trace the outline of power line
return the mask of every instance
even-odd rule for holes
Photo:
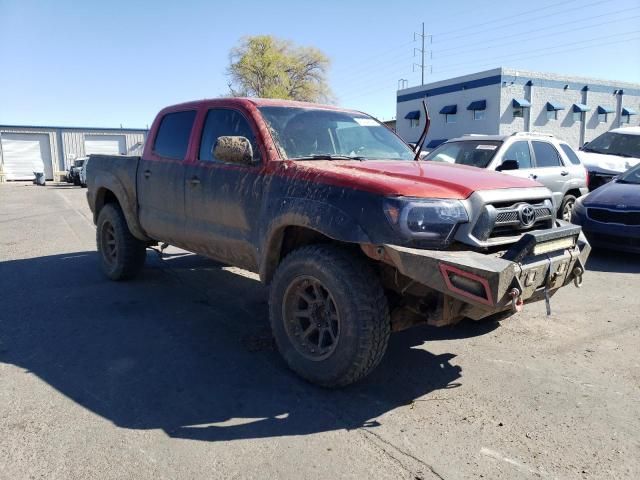
[[[375,70],[376,74],[380,74],[381,68],[387,69],[390,67],[399,65],[407,61],[401,58],[394,61],[378,62],[370,66],[363,67],[349,71],[349,75],[354,75],[358,73],[366,72]],[[633,10],[638,7],[632,7],[632,8],[609,13],[582,18],[576,21],[586,21],[604,17],[613,14],[617,14]],[[534,33],[541,30],[547,30],[553,28],[558,28],[557,24],[556,26],[544,27],[534,30],[512,34],[501,37],[502,38],[511,38],[530,33]],[[433,50],[435,54],[469,48],[465,46],[459,46],[441,50]],[[396,52],[398,47],[384,52],[378,56],[368,57],[371,59],[379,59],[381,56]],[[562,35],[568,32],[575,31],[590,27],[579,27],[577,28],[563,31],[557,35]],[[358,81],[358,86],[362,85],[362,80],[358,78],[354,78],[350,83],[353,81]],[[481,50],[484,48],[476,48],[476,49],[466,51],[474,51]],[[422,70],[422,63],[417,67]],[[539,35],[531,38],[538,38],[543,35]],[[571,2],[564,2],[558,5],[566,4]],[[603,3],[601,2],[595,2],[592,4]],[[412,41],[404,44],[405,45],[412,43]],[[422,50],[420,49],[416,49],[413,52]],[[416,67],[411,67],[414,72]],[[428,55],[432,57],[430,50]],[[612,22],[607,22],[605,24],[614,23]],[[484,41],[479,43],[484,43]]]
[[[520,16],[528,13],[537,12],[560,6],[571,3],[574,3],[579,0],[569,0],[562,2],[556,2],[546,6],[532,10],[525,11],[517,13],[491,20],[478,24],[471,26],[463,27],[453,30],[449,30],[435,34],[439,37],[446,36],[450,34],[468,30],[468,28],[475,28],[500,22],[506,20],[510,20],[514,17]]]
[[[520,57],[524,54],[540,51],[546,51],[564,47],[565,46],[580,44],[584,44],[586,42],[591,42],[611,38],[622,35],[626,35],[636,33],[640,33],[640,31],[629,31],[631,32],[618,33],[606,36],[594,37],[588,40],[584,40],[576,42],[568,43],[561,45],[553,47],[547,47],[518,52],[519,53],[505,55],[496,57],[492,57],[493,63],[494,63],[496,59],[501,59],[515,57]],[[466,65],[473,64],[479,62],[467,61],[463,62],[443,65],[445,67],[449,67],[461,65]],[[600,45],[589,45],[589,47],[598,46]]]
[[[568,45],[582,44],[582,46],[565,49],[553,52],[549,52],[550,48],[529,50],[528,52],[522,52],[517,55],[521,59],[526,59],[535,58],[543,56],[562,54],[586,49],[594,47],[596,45],[583,45],[585,42],[576,42]],[[356,99],[384,90],[388,90],[389,86],[381,86],[377,88],[365,90],[355,95],[345,97],[345,100],[340,103],[344,104],[348,103]],[[640,37],[627,38],[608,42],[600,43],[596,46],[604,46],[630,42],[636,40],[640,40]],[[623,33],[595,38],[589,41],[594,41],[624,35],[635,34],[640,33],[640,31],[633,31]],[[458,67],[460,68],[447,69],[440,71],[436,73],[444,73],[454,71],[459,71],[466,67]],[[481,64],[478,68],[485,65],[495,65],[495,60]],[[465,66],[470,65],[469,63],[464,63]],[[563,48],[562,47],[551,47],[553,48]],[[533,53],[533,55],[528,55],[528,53]]]
[[[598,23],[595,25],[592,24],[569,29],[564,29],[558,34],[560,35],[589,28],[596,26],[600,26],[618,22],[622,20],[631,20],[639,17],[626,17],[622,19],[616,19],[606,22]],[[561,24],[557,25],[553,25],[522,32],[518,32],[514,34],[499,36],[500,40],[516,37],[551,29],[555,29],[563,25]],[[609,13],[573,20],[574,23],[588,20],[592,20],[603,17],[640,9],[640,6]],[[437,50],[433,53],[441,53],[464,49],[468,49],[464,52],[482,50],[493,45],[490,44],[485,46],[472,49],[469,49],[465,46],[452,47],[447,49]],[[489,39],[476,42],[473,45],[483,44],[489,42],[494,41],[494,44],[499,45],[503,42],[495,43],[495,39]],[[536,38],[545,37],[549,35],[544,34],[525,38],[527,41]]]
[[[408,61],[402,58],[389,62],[378,62],[370,67],[362,67],[358,69],[349,71],[349,75],[353,77],[348,79],[347,84],[354,82],[358,83],[354,88],[360,93],[356,96],[359,97],[366,93],[368,90],[363,91],[363,86],[372,85],[379,85],[381,73],[388,71],[390,72],[387,77],[402,75],[403,74],[394,67]],[[372,78],[367,81],[363,82],[361,78],[353,76],[354,72],[368,71],[366,70],[375,70],[378,78]],[[400,45],[381,53],[367,58],[370,60],[378,60],[382,57],[396,52],[402,45]],[[590,20],[635,9],[633,8],[616,12],[593,16],[580,19],[577,21],[583,21]],[[573,3],[576,0],[567,1],[548,6],[535,10],[536,11],[547,10],[551,8]],[[545,18],[560,13],[559,11],[554,13],[527,19],[524,21],[529,22],[537,18]],[[560,35],[569,32],[575,31],[586,28],[590,28],[592,25],[585,26],[563,31]],[[446,68],[463,64],[457,63],[453,64],[443,65],[445,69],[441,71],[451,71],[451,68]],[[504,20],[501,18],[489,22],[485,22],[475,26],[479,27],[486,24],[494,23]],[[557,28],[557,26],[551,27],[544,27],[540,29],[524,32],[527,33],[534,33],[540,30],[551,28]],[[505,19],[510,19],[514,17],[526,14],[531,12],[523,12],[504,18]],[[459,49],[466,47],[455,47],[444,50],[436,50],[437,53],[454,50],[454,48]],[[604,1],[597,1],[583,6],[585,7],[604,3]],[[516,36],[523,36],[522,32],[515,35],[509,35],[501,38],[508,38]],[[496,57],[499,58],[509,58],[515,55],[506,55],[508,56]],[[376,88],[375,91],[386,89],[387,87]],[[530,50],[529,52],[542,51],[537,49],[535,50]],[[413,42],[405,42],[405,46]],[[536,36],[531,38],[541,37],[541,35]],[[467,48],[466,51],[473,51]],[[470,63],[465,62],[465,66]],[[480,50],[480,48],[476,48],[475,50]],[[612,23],[614,22],[608,22],[605,24]],[[521,56],[520,52],[517,56]],[[453,31],[448,32],[453,34]],[[392,79],[397,81],[397,78]],[[422,68],[422,61],[420,66]],[[346,91],[352,90],[351,88]],[[419,51],[421,49],[415,49]],[[477,64],[479,62],[473,62]]]
[[[511,21],[508,26],[518,25],[524,23],[529,23],[533,21],[542,19],[557,15],[563,13],[569,12],[574,10],[574,8],[567,9],[553,12],[550,14],[546,14],[541,16],[528,18],[515,22]],[[455,39],[468,37],[469,36],[475,35],[479,32],[475,31],[475,32],[466,33],[466,34],[459,35],[446,39],[447,43],[448,42]],[[609,3],[611,0],[598,0],[598,1],[583,5],[581,5],[581,8],[584,8],[605,3]],[[436,37],[439,39],[445,34],[441,34]],[[432,43],[440,43],[440,39],[438,41]],[[478,26],[482,26],[486,24],[481,24]]]
[[[586,48],[592,48],[597,46],[606,45],[610,43],[598,43],[597,45],[584,45],[585,41],[581,41],[579,42],[569,43],[563,46],[557,47],[551,47],[536,49],[509,55],[497,57],[495,57],[489,62],[482,63],[478,62],[464,62],[448,65],[450,67],[474,65],[495,65],[497,60],[509,59],[514,57],[518,59],[534,58],[539,56],[550,55],[554,55],[561,53],[569,52],[575,50],[582,50]],[[629,32],[619,33],[612,35],[608,35],[591,39],[589,42],[599,40],[638,33],[640,33],[640,30]],[[561,48],[567,45],[577,45],[577,43],[584,46],[566,50],[562,50],[555,52],[549,51],[555,48]],[[443,73],[458,70],[465,67],[459,68],[447,68],[443,70],[437,70],[436,73]],[[636,38],[629,38],[631,39],[619,40],[612,43],[618,43],[624,41],[636,40]],[[529,53],[534,53],[536,52],[542,52],[542,55],[526,56]]]
[[[393,53],[397,53],[398,50],[403,49],[409,45],[413,44],[415,40],[411,40],[395,47],[365,58],[360,61],[359,60],[359,64],[366,64],[370,62]],[[337,71],[340,71],[340,68],[338,68]]]

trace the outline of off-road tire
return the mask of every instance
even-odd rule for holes
[[[568,193],[563,199],[561,206],[558,212],[558,218],[562,220],[571,221],[570,214],[570,211],[568,220],[564,218],[566,213],[565,211],[568,207],[572,210],[574,205],[576,201],[576,197]]]
[[[380,281],[371,265],[357,253],[338,246],[320,244],[300,248],[287,255],[278,267],[271,285],[269,306],[271,326],[279,351],[290,368],[306,380],[324,387],[332,388],[345,386],[361,379],[367,375],[378,365],[386,350],[390,334],[390,319],[387,301]],[[285,297],[291,286],[302,277],[317,279],[331,295],[340,319],[340,330],[335,348],[328,357],[320,360],[311,360],[299,352],[287,330],[285,315]]]
[[[103,207],[99,213],[96,232],[97,247],[104,273],[112,280],[126,280],[135,277],[144,265],[146,257],[146,244],[134,237],[130,232],[121,208],[117,204],[109,203]],[[114,245],[116,253],[112,251]]]

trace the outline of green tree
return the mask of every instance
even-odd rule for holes
[[[242,96],[285,99],[316,102],[324,102],[331,101],[332,95],[325,76],[330,64],[329,58],[316,48],[296,46],[292,42],[267,35],[243,37],[238,45],[230,51],[230,65],[228,69],[229,88],[233,96]]]

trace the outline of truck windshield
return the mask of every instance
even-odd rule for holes
[[[486,168],[494,157],[502,143],[501,141],[487,140],[471,140],[465,141],[448,142],[441,145],[426,156],[424,160],[436,161],[460,164],[482,168]]]
[[[292,107],[276,107],[266,106],[259,109],[282,156],[287,159],[302,160],[327,159],[383,160],[413,160],[414,154],[409,146],[376,120],[364,114],[332,110]]]
[[[604,154],[616,155],[626,157],[631,157],[640,158],[640,135],[625,134],[621,133],[606,132],[593,140],[583,147],[583,151]]]

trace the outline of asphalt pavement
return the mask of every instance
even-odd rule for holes
[[[61,184],[35,185],[11,182],[0,186],[0,479],[163,479],[270,478],[297,479],[357,478],[376,479],[637,479],[640,475],[640,257],[601,252],[591,255],[582,289],[566,288],[552,298],[552,315],[547,317],[543,303],[528,305],[522,313],[500,323],[467,323],[445,328],[420,327],[393,335],[388,352],[377,370],[364,381],[339,391],[328,391],[306,383],[289,371],[275,350],[268,326],[267,291],[254,274],[171,248],[163,259],[149,250],[144,274],[130,282],[109,282],[101,273],[95,248],[95,230],[82,188]]]

